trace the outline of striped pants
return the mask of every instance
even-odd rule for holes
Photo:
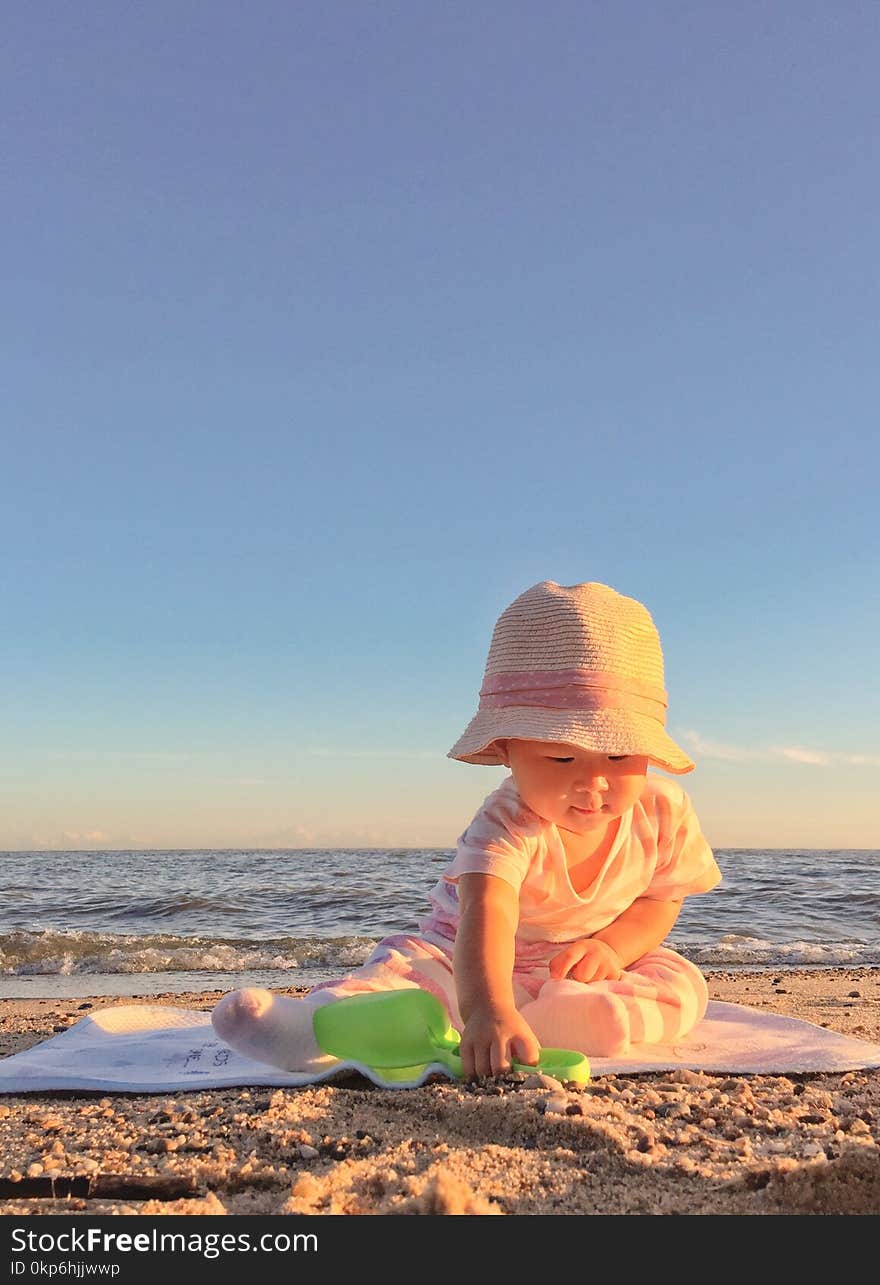
[[[632,1044],[666,1043],[682,1037],[704,1016],[708,1001],[707,984],[697,967],[669,947],[659,946],[628,966],[619,979],[584,983],[567,978],[551,979],[547,960],[515,964],[512,978],[514,1003],[542,1046],[568,1048],[588,1055],[610,1057],[626,1053]],[[452,943],[442,946],[415,936],[398,935],[380,941],[365,964],[347,977],[316,986],[311,993],[320,1003],[358,993],[417,987],[430,992],[444,1003],[452,1025],[460,1032],[463,1028],[453,975]]]

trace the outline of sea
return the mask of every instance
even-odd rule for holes
[[[0,852],[0,998],[64,998],[100,995],[150,995],[256,986],[279,988],[331,980],[362,964],[381,936],[417,930],[418,920],[427,913],[429,892],[454,854],[451,849],[408,849],[107,851]],[[850,967],[880,964],[880,851],[722,849],[714,851],[724,879],[712,892],[687,898],[668,943],[702,967],[728,970]]]

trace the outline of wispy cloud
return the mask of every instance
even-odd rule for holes
[[[241,777],[188,777],[179,779],[182,784],[215,786],[213,785],[236,787],[248,787],[261,786],[269,783],[263,778]]]
[[[309,747],[306,751],[307,756],[322,758],[396,759],[440,759],[446,756],[438,750],[427,751],[405,750],[378,750],[336,749],[324,747]]]
[[[736,746],[712,740],[692,729],[679,732],[678,738],[695,755],[708,759],[718,759],[730,761],[781,761],[813,766],[851,765],[856,766],[880,767],[880,756],[848,753],[843,751],[829,751],[796,745],[775,745],[759,748]]]
[[[21,837],[20,841],[16,843],[16,850],[35,851],[131,850],[153,846],[140,837],[129,834],[115,833],[96,828],[85,830],[75,830],[63,829],[52,834],[36,833]]]
[[[255,838],[256,846],[274,848],[295,848],[311,844],[319,838],[319,833],[315,828],[297,824],[292,824],[261,833]]]
[[[53,750],[47,751],[49,758],[63,760],[104,758],[164,761],[177,761],[190,760],[201,756],[188,752],[146,751],[106,749],[75,749],[73,750]]]
[[[710,758],[734,761],[742,761],[764,757],[760,751],[749,750],[715,741],[706,738],[694,730],[686,730],[678,733],[678,738],[694,754],[704,758]]]
[[[844,761],[846,756],[836,756],[831,753],[814,750],[799,746],[775,746],[770,748],[768,752],[771,757],[781,758],[793,762],[819,766],[828,766],[838,757]]]
[[[105,759],[162,762],[190,762],[217,759],[218,755],[234,756],[237,751],[220,749],[194,752],[139,750],[104,748],[78,748],[74,749],[46,749],[39,751],[51,759],[64,761]],[[310,746],[298,752],[308,757],[324,759],[358,759],[377,760],[392,759],[437,761],[445,758],[445,750],[368,749],[342,748],[323,746]],[[252,784],[265,783],[254,778],[234,778],[230,783]]]
[[[255,845],[260,848],[300,848],[312,846],[354,848],[394,846],[387,833],[374,827],[364,826],[317,828],[297,824],[264,832],[257,837]]]

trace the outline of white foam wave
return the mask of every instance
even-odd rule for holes
[[[249,942],[167,937],[145,938],[51,930],[10,934],[0,939],[0,974],[11,976],[98,974],[137,974],[161,972],[197,972],[230,973],[262,971],[287,971],[319,967],[346,970],[362,965],[375,943],[373,939],[354,938],[331,941],[319,939],[282,939],[265,942]]]
[[[187,937],[169,935],[135,936],[92,933],[51,928],[36,928],[0,936],[0,976],[31,976],[122,975],[199,972],[217,974],[312,971],[339,976],[363,964],[376,942],[373,938],[358,937],[322,938],[280,938],[257,940]],[[872,966],[880,964],[880,945],[861,942],[773,942],[761,937],[729,933],[712,942],[671,942],[686,956],[703,967],[750,966],[769,968],[776,966]]]
[[[727,935],[714,943],[689,946],[681,951],[694,962],[701,965],[752,964],[764,966],[783,965],[824,966],[828,967],[839,966],[874,965],[880,962],[880,946],[858,942],[832,943],[800,941],[781,943],[771,942],[764,939],[737,935]]]

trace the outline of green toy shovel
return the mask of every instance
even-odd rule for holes
[[[462,1061],[457,1051],[461,1036],[448,1022],[446,1011],[438,999],[427,991],[412,989],[356,994],[317,1007],[312,1015],[316,1041],[324,1052],[339,1058],[356,1061],[381,1070],[384,1078],[391,1080],[415,1079],[428,1063],[442,1063],[458,1078],[463,1078]],[[540,1072],[561,1080],[585,1084],[590,1080],[590,1063],[584,1055],[574,1051],[549,1047],[542,1049],[536,1067],[513,1061],[513,1070],[520,1072]]]

